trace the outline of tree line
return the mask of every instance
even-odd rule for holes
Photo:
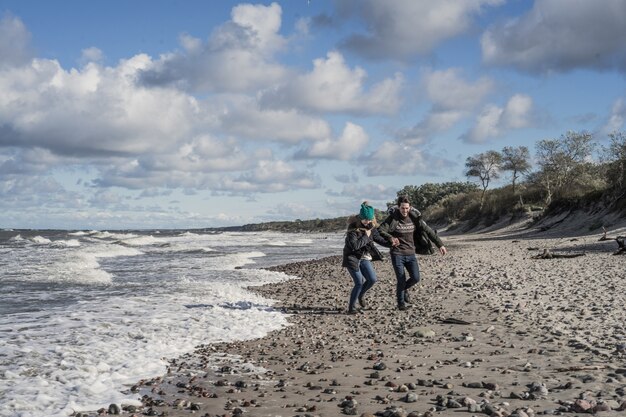
[[[524,146],[513,147],[505,146],[501,151],[491,150],[466,157],[464,174],[471,182],[449,182],[437,184],[428,183],[418,186],[407,185],[396,194],[409,196],[413,205],[424,211],[428,219],[447,223],[459,220],[468,220],[492,222],[504,214],[547,208],[565,204],[572,205],[601,200],[620,209],[626,208],[624,202],[626,182],[626,132],[610,133],[608,145],[601,146],[590,133],[570,131],[558,138],[541,140],[535,144],[534,160],[528,147]],[[489,188],[506,173],[510,182],[498,188]]]

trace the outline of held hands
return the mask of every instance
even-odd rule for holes
[[[391,238],[391,243],[392,247],[400,246],[399,245],[400,243],[398,238],[394,237]]]

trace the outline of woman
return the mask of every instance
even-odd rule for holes
[[[361,205],[359,214],[351,217],[348,221],[347,233],[343,253],[343,259],[342,266],[346,267],[354,282],[354,286],[350,295],[348,313],[354,314],[362,311],[356,307],[357,299],[361,308],[365,308],[364,294],[376,283],[376,274],[372,266],[371,261],[383,260],[382,255],[372,242],[375,242],[387,247],[391,247],[391,242],[382,237],[377,231],[374,213],[374,208],[368,205],[367,201]]]

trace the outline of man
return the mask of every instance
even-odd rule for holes
[[[410,202],[407,196],[400,196],[397,201],[398,208],[392,211],[379,227],[380,235],[392,241],[392,247],[390,251],[392,264],[397,280],[396,292],[398,308],[405,311],[410,305],[407,290],[420,281],[419,265],[415,253],[422,248],[416,248],[416,241],[423,241],[424,235],[438,247],[441,255],[445,255],[447,250],[438,236],[421,218],[421,213],[411,207]],[[406,270],[408,272],[410,279],[406,279]]]

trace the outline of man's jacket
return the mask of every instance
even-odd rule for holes
[[[444,244],[437,234],[428,226],[422,218],[421,214],[416,208],[412,208],[409,212],[409,217],[413,222],[415,226],[415,230],[413,235],[413,239],[415,247],[415,252],[419,254],[433,254],[435,251],[431,243],[432,241],[440,249]],[[389,215],[381,224],[378,228],[381,235],[386,239],[390,239],[397,228],[401,218],[400,210],[396,207],[389,208]]]

